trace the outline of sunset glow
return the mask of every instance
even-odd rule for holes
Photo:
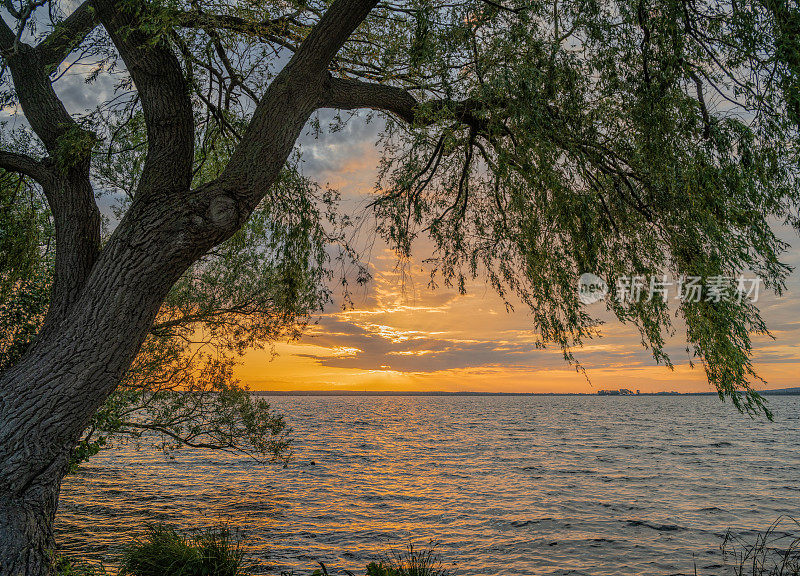
[[[420,241],[413,263],[402,263],[378,238],[361,238],[362,244],[373,247],[364,254],[374,279],[353,295],[353,307],[330,306],[299,342],[277,342],[273,351],[249,351],[236,375],[254,390],[371,390],[593,393],[600,389],[626,387],[647,392],[669,391],[690,392],[711,392],[701,365],[690,368],[679,325],[670,348],[675,370],[658,365],[641,345],[636,327],[619,325],[598,303],[589,309],[606,320],[602,338],[589,342],[574,354],[587,370],[585,375],[565,362],[559,349],[537,350],[530,317],[522,304],[509,311],[488,285],[478,281],[469,286],[466,296],[444,287],[432,290],[427,287],[429,271],[421,262],[428,255],[424,241]],[[330,136],[304,140],[303,149],[308,175],[342,192],[343,201],[363,207],[373,198],[380,152],[376,149],[377,128],[356,118],[347,125],[348,139],[338,139]],[[776,339],[754,336],[756,365],[769,388],[796,386],[800,347],[800,322],[792,320],[800,307],[800,279],[795,272],[790,279],[788,291],[780,300],[769,294],[762,295],[762,312]],[[797,265],[800,258],[795,252],[788,253],[789,262]],[[786,231],[787,240],[792,240],[792,231]]]

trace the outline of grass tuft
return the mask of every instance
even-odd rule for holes
[[[448,571],[444,568],[439,555],[436,553],[433,544],[430,548],[416,549],[410,544],[407,549],[401,552],[392,554],[385,560],[378,563],[370,563],[367,567],[367,576],[448,576]]]
[[[145,536],[133,542],[124,552],[119,574],[123,576],[245,576],[243,561],[244,553],[239,539],[232,536],[230,530],[225,527],[203,531],[187,536],[181,534],[172,527],[162,524],[149,526]]]
[[[64,556],[56,557],[53,567],[55,576],[108,576],[104,568],[97,568],[88,564]]]
[[[764,531],[756,535],[756,541],[751,543],[734,536],[729,531],[721,546],[723,557],[728,561],[733,561],[732,568],[736,576],[800,576],[800,522],[791,518],[779,518]],[[789,530],[783,529],[781,524],[790,523]]]

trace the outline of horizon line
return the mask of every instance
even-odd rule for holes
[[[413,391],[391,390],[337,390],[314,389],[310,390],[250,390],[251,394],[266,396],[488,396],[588,396],[607,397],[597,392],[499,392],[477,391]],[[644,392],[620,395],[607,395],[611,397],[652,396],[717,396],[717,391],[684,392],[670,391],[662,391],[658,392]],[[800,395],[800,387],[785,388],[756,391],[760,394],[775,395]]]

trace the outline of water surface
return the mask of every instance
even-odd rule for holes
[[[154,449],[120,446],[101,453],[65,481],[57,524],[58,538],[67,553],[112,563],[121,543],[140,532],[145,522],[163,520],[185,527],[209,526],[224,521],[243,530],[258,574],[275,574],[292,569],[306,573],[320,559],[332,568],[363,573],[364,564],[392,547],[435,540],[443,557],[456,563],[456,574],[690,575],[723,573],[718,546],[728,528],[745,537],[784,514],[800,515],[800,397],[769,397],[776,421],[752,420],[712,397],[277,397],[270,400],[294,427],[295,455],[287,468],[259,465],[244,456],[181,449],[171,458]]]

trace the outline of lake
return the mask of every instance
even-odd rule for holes
[[[294,429],[294,455],[288,467],[261,465],[244,456],[184,449],[168,456],[155,449],[121,445],[100,453],[64,482],[57,525],[57,536],[66,553],[112,564],[121,543],[140,532],[144,523],[163,520],[185,528],[227,523],[244,531],[255,574],[275,574],[292,569],[306,575],[322,560],[332,573],[344,568],[362,574],[365,563],[407,543],[426,544],[433,540],[446,563],[455,562],[455,574],[689,575],[722,574],[719,546],[728,528],[746,538],[784,514],[800,516],[800,396],[769,396],[776,421],[753,420],[712,396],[634,397],[552,396],[473,397],[300,397],[270,398]]]

